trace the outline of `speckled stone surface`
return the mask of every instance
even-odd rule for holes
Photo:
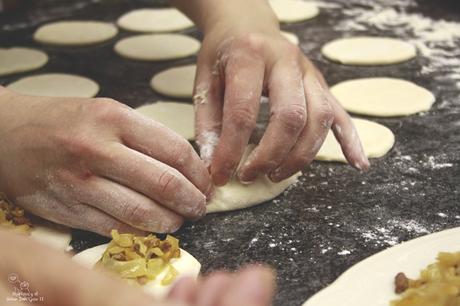
[[[365,0],[332,0],[324,2],[320,16],[308,22],[283,26],[284,30],[293,31],[300,36],[302,48],[323,71],[330,84],[356,77],[391,76],[411,80],[431,90],[438,99],[432,110],[426,113],[404,118],[372,119],[389,127],[396,135],[396,145],[386,157],[372,161],[372,169],[366,173],[360,173],[342,164],[315,162],[305,170],[300,182],[275,200],[247,210],[210,215],[195,223],[186,224],[177,234],[183,246],[202,263],[204,272],[220,269],[236,268],[251,262],[264,262],[277,268],[279,291],[274,305],[299,305],[309,297],[332,282],[344,271],[364,258],[400,242],[433,232],[460,225],[460,83],[449,75],[460,67],[454,65],[438,66],[427,74],[425,68],[430,66],[430,59],[422,56],[403,64],[380,67],[351,67],[331,63],[321,56],[319,50],[323,44],[333,38],[360,34],[387,35],[408,39],[403,31],[389,31],[370,26],[362,28],[347,28],[346,22],[360,15],[359,11],[375,9],[374,5],[385,3],[388,8],[405,9],[410,13],[420,13],[435,20],[443,19],[460,22],[459,1]],[[164,98],[151,91],[149,81],[153,74],[166,68],[193,62],[194,58],[158,63],[148,63],[125,60],[116,56],[112,50],[115,41],[132,34],[123,31],[114,39],[101,45],[85,48],[62,48],[36,45],[31,38],[34,28],[44,22],[69,18],[113,20],[130,9],[151,5],[146,1],[122,0],[100,1],[41,1],[41,7],[29,7],[27,14],[0,14],[0,46],[33,46],[43,48],[50,56],[50,62],[43,68],[34,72],[0,78],[0,84],[5,85],[25,75],[46,72],[66,72],[89,76],[101,84],[100,96],[109,96],[134,107]],[[74,248],[80,250],[104,241],[99,237],[88,233],[75,231],[73,243]],[[453,47],[445,52],[458,52],[460,41],[455,41]],[[200,38],[195,29],[184,32]]]

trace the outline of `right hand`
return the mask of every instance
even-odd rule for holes
[[[204,164],[187,141],[164,126],[135,112],[130,108],[113,100],[104,98],[89,99],[36,97],[20,95],[0,87],[0,189],[12,202],[41,217],[68,226],[92,231],[108,236],[111,229],[137,233],[145,231],[162,232],[172,232],[178,229],[185,219],[196,219],[204,215],[206,210],[206,198],[211,192],[212,184],[209,174]]]

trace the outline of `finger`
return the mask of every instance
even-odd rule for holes
[[[270,119],[265,133],[258,146],[249,157],[247,161],[239,171],[239,179],[243,182],[251,182],[255,180],[260,173],[266,174],[270,172],[280,165],[297,142],[299,136],[306,124],[306,102],[301,70],[298,63],[297,58],[279,61],[273,68],[269,82],[270,104]]]
[[[168,294],[168,299],[183,302],[189,304],[194,304],[195,298],[197,291],[197,286],[196,282],[193,278],[189,277],[184,277],[179,280],[174,286]],[[199,305],[202,306],[204,305]]]
[[[241,51],[233,51],[232,55],[228,57],[227,62],[223,64],[225,68],[225,91],[223,115],[223,122],[221,136],[213,157],[211,168],[212,177],[215,184],[219,186],[225,185],[233,174],[241,158],[248,143],[251,134],[255,126],[261,95],[264,76],[264,63],[260,57]]]
[[[199,291],[196,298],[196,305],[205,306],[214,306],[219,305],[219,300],[224,292],[227,290],[232,281],[232,275],[227,273],[221,272],[215,272],[205,278],[202,282],[199,287]]]

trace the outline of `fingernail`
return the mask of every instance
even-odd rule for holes
[[[269,178],[274,182],[278,182],[282,181],[282,176],[283,172],[281,168],[277,168],[269,174]]]

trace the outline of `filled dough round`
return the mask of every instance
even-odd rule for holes
[[[185,276],[192,277],[196,279],[200,273],[201,265],[193,256],[181,248],[181,254],[180,258],[175,258],[170,261],[172,266],[180,273],[173,283],[167,286],[161,285],[161,280],[165,277],[167,270],[162,271],[156,278],[142,287],[144,291],[158,298],[162,298],[166,296],[171,288],[174,287],[175,283],[183,277]],[[92,269],[97,262],[101,259],[103,254],[107,248],[108,244],[98,246],[94,247],[77,254],[73,257],[73,260],[87,268]]]
[[[287,38],[290,42],[296,45],[299,45],[299,39],[297,35],[293,33],[289,32],[285,32],[283,31],[281,32],[283,36]]]
[[[200,42],[192,37],[178,34],[148,34],[144,35],[137,35],[120,40],[115,46],[115,50],[120,56],[131,59],[150,61],[157,61],[181,58],[190,56],[196,53],[200,47]]]
[[[99,92],[99,85],[93,81],[87,78],[75,75],[55,73],[56,74],[41,74],[22,78],[8,85],[8,88],[18,93],[28,95],[37,96],[60,97],[77,97],[88,98],[93,97]]]
[[[350,80],[337,84],[330,89],[332,93],[347,111],[358,114],[385,117],[411,115],[422,111],[426,111],[430,109],[435,100],[434,95],[429,91],[411,82],[399,79],[389,78],[366,78],[362,79]]]
[[[280,22],[291,23],[307,20],[317,16],[319,14],[319,10],[317,6],[313,3],[299,0],[270,0],[269,2],[278,19]]]
[[[126,30],[140,32],[168,32],[177,31],[189,28],[193,26],[193,22],[175,8],[150,8],[148,9],[140,9],[129,12],[123,15],[118,19],[117,24],[122,28]]]
[[[48,58],[47,54],[39,50],[28,48],[17,47],[8,48],[9,49],[0,48],[0,76],[16,73],[28,71],[37,69],[43,66],[48,62]]]
[[[151,86],[154,90],[163,95],[168,96],[182,98],[191,98],[193,94],[193,89],[194,81],[196,70],[196,65],[187,65],[185,66],[177,67],[166,70],[157,74],[152,78],[151,82]]]
[[[216,188],[214,195],[207,207],[207,213],[211,213],[236,210],[250,207],[272,199],[279,195],[291,185],[297,182],[297,180],[301,173],[297,173],[291,177],[278,183],[274,183],[266,176],[261,176],[249,185],[244,185],[235,177],[231,179],[229,183],[221,187]],[[240,164],[244,163],[255,147],[254,145],[249,145],[246,150]]]
[[[392,131],[383,125],[367,120],[354,118],[353,121],[367,157],[372,158],[376,158],[381,157],[388,153],[393,146],[395,141],[394,135]],[[339,145],[332,132],[329,132],[323,145],[315,158],[317,160],[346,162],[346,160]]]
[[[326,44],[322,49],[322,54],[329,59],[343,64],[354,65],[385,65],[398,63],[406,61],[415,57],[417,53],[416,48],[410,43],[397,39],[382,37],[356,37],[352,38],[346,38],[334,40]]]
[[[152,104],[143,106],[136,109],[137,112],[158,122],[171,129],[186,139],[191,140],[194,138],[194,109],[192,104],[172,102],[159,102]]]
[[[59,22],[50,23],[40,27],[34,34],[34,39],[40,43],[58,45],[74,45],[78,46],[95,44],[106,41],[114,37],[119,32],[113,24],[104,22],[94,21],[61,21]]]

